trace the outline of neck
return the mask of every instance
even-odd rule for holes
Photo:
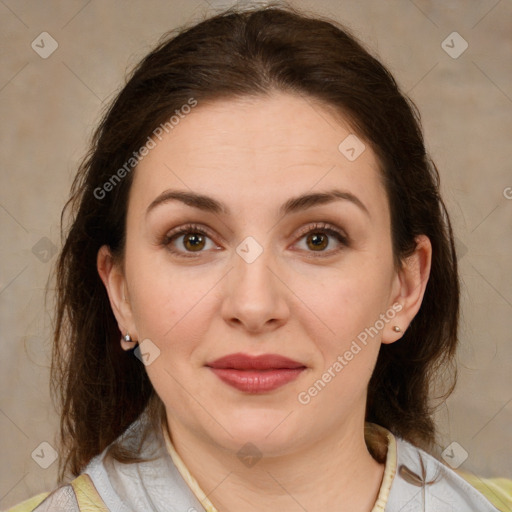
[[[219,512],[252,512],[256,510],[298,512],[321,510],[325,512],[370,512],[376,502],[385,466],[374,460],[368,451],[364,438],[364,422],[356,423],[322,436],[316,442],[284,455],[247,459],[244,465],[236,451],[230,451],[214,442],[210,438],[197,435],[168,416],[173,445],[187,467],[209,499]]]

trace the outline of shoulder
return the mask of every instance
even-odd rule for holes
[[[50,493],[48,492],[44,492],[30,498],[6,510],[6,512],[28,512],[32,511],[41,503],[47,498]]]
[[[82,474],[69,484],[58,488],[52,492],[42,493],[27,500],[7,510],[6,512],[78,512],[82,511],[93,512],[108,512],[108,509],[98,493],[90,477],[86,474]]]
[[[431,455],[401,439],[396,439],[397,456],[396,473],[391,490],[388,505],[398,506],[403,512],[417,510],[423,506],[427,510],[434,510],[438,512],[450,512],[454,510],[458,512],[471,512],[477,510],[481,512],[512,512],[512,481],[505,479],[482,479],[466,473],[458,473]]]
[[[457,471],[458,474],[473,487],[486,497],[490,502],[494,504],[500,512],[512,512],[512,479],[500,478],[481,478],[475,475],[462,471]]]

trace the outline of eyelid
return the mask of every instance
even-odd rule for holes
[[[321,251],[308,251],[304,250],[308,258],[319,258],[332,256],[338,253],[343,249],[349,247],[351,242],[349,237],[345,232],[345,231],[327,222],[316,222],[301,228],[294,236],[295,241],[293,245],[295,245],[299,242],[306,236],[311,233],[320,232],[326,233],[328,236],[336,238],[340,246],[333,249],[329,249]]]
[[[169,241],[177,235],[185,234],[190,232],[199,233],[207,236],[214,239],[214,236],[210,229],[204,226],[199,225],[194,223],[188,223],[183,225],[182,225],[172,229],[165,234],[164,239],[169,240]]]
[[[197,233],[207,237],[217,246],[216,249],[219,249],[218,245],[213,234],[210,229],[204,226],[193,223],[187,223],[187,224],[179,226],[166,233],[163,238],[161,243],[172,253],[182,257],[191,258],[197,257],[208,251],[181,251],[172,246],[174,239],[189,233]]]
[[[348,242],[349,238],[348,237],[343,230],[328,222],[314,222],[303,227],[299,230],[295,236],[299,238],[303,237],[311,232],[315,232],[316,230],[320,231],[324,230],[325,231],[329,231],[334,232],[342,238]]]
[[[208,227],[194,223],[188,223],[172,229],[164,235],[162,242],[170,251],[181,256],[188,257],[197,257],[204,253],[210,251],[184,251],[178,250],[172,246],[173,240],[178,237],[190,233],[198,233],[207,237],[217,246],[216,249],[220,249],[216,241],[217,236]],[[316,232],[323,232],[334,238],[343,246],[350,246],[350,240],[344,231],[329,222],[314,222],[302,227],[294,235],[294,245],[307,235]],[[338,252],[340,248],[323,251],[308,251],[312,256],[317,257],[328,256]]]

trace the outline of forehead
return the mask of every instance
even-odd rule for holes
[[[146,207],[166,189],[180,189],[209,195],[231,203],[239,210],[247,207],[280,204],[291,196],[334,188],[342,188],[358,196],[377,217],[387,208],[385,192],[380,179],[379,164],[374,153],[340,116],[335,117],[313,99],[282,93],[276,93],[269,96],[247,97],[199,104],[188,114],[183,116],[170,132],[163,135],[161,140],[155,139],[156,145],[137,166],[132,187],[131,200],[137,208]]]

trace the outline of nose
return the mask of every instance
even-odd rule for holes
[[[286,298],[288,290],[278,272],[270,267],[275,267],[265,251],[254,261],[248,262],[237,254],[234,255],[234,267],[229,273],[224,284],[224,296],[221,313],[225,321],[235,327],[242,328],[251,333],[255,333],[272,331],[285,324],[288,320],[290,312]]]

